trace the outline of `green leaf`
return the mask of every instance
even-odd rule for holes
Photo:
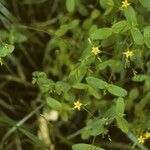
[[[133,100],[139,97],[139,91],[137,87],[136,87],[132,89],[129,94],[129,98]]]
[[[86,129],[87,130],[91,131],[90,132],[89,134],[92,136],[97,136],[101,134],[106,134],[107,133],[107,129],[105,127],[106,123],[108,123],[108,119],[104,118],[100,119],[96,120],[96,119],[91,121],[88,125]]]
[[[102,97],[99,92],[95,89],[89,86],[88,88],[88,92],[92,95],[97,99],[101,99]]]
[[[64,122],[68,121],[68,114],[65,110],[61,110],[60,115],[63,121],[66,121]]]
[[[100,12],[100,11],[96,9],[94,9],[91,14],[91,17],[93,20],[97,18],[98,16],[99,18]]]
[[[69,104],[65,103],[62,103],[61,106],[62,108],[59,112],[62,119],[62,120],[66,122],[67,121],[68,121],[70,114],[68,113],[72,111],[72,109]],[[70,97],[69,96],[70,99],[69,100],[72,98]]]
[[[98,92],[100,91],[98,91],[94,88],[88,85],[89,84],[82,83],[78,83],[74,85],[73,84],[73,88],[83,90],[88,90],[89,93],[96,98],[99,99],[102,97],[100,93]]]
[[[135,113],[137,113],[137,116],[143,116],[143,114],[138,114],[143,112],[141,111],[144,111],[144,108],[149,104],[150,92],[150,91],[146,93],[143,98],[141,98],[139,102],[135,105]]]
[[[106,89],[107,84],[108,83],[100,79],[93,77],[87,77],[86,80],[88,84],[92,87],[96,89]]]
[[[118,86],[111,84],[110,83],[107,89],[109,92],[110,93],[116,96],[121,97],[125,97],[127,95],[127,91],[124,89]]]
[[[14,51],[14,47],[15,46],[11,45],[4,43],[0,43],[0,57],[4,57],[13,52]]]
[[[102,8],[106,9],[110,7],[114,6],[114,4],[113,0],[101,0],[99,1],[101,6],[102,6]]]
[[[89,49],[90,51],[88,51],[88,54],[90,52],[90,53],[89,55],[85,56],[81,59],[83,65],[88,66],[95,60],[95,56],[91,55],[91,54],[91,49]]]
[[[137,28],[132,28],[131,30],[131,34],[135,43],[139,45],[143,45],[144,43],[144,38],[139,29]]]
[[[27,37],[22,33],[14,29],[13,29],[10,34],[9,37],[10,44],[11,43],[22,43],[26,41],[27,41]]]
[[[54,85],[54,81],[52,81],[52,80],[47,78],[46,73],[42,72],[37,72],[37,71],[33,73],[33,77],[32,82],[34,85],[35,83],[38,84],[38,85],[40,89],[43,93],[50,92],[53,90]]]
[[[75,7],[75,0],[66,0],[66,7],[68,11],[68,12],[72,13],[74,11]]]
[[[124,13],[126,18],[130,23],[132,25],[136,25],[137,23],[136,15],[134,10],[130,5],[128,8],[124,9]]]
[[[81,64],[81,66],[80,64],[77,68],[70,72],[68,79],[70,84],[72,84],[72,85],[77,83],[81,82],[81,81],[85,75],[86,71],[87,71],[87,67],[86,66]]]
[[[130,29],[130,25],[128,21],[124,20],[123,20],[121,21],[120,21],[112,25],[112,29],[113,33],[119,34],[117,33],[123,33]]]
[[[114,61],[111,59],[108,60],[104,61],[99,64],[98,64],[97,68],[98,70],[102,70],[106,69],[107,66],[108,68],[109,64],[110,64]]]
[[[144,88],[144,92],[149,91],[150,89],[150,77],[146,77],[148,78],[145,80]]]
[[[116,119],[118,127],[125,133],[128,133],[128,123],[123,117],[117,116],[116,115]]]
[[[84,140],[89,138],[90,136],[90,131],[88,130],[86,130],[82,132],[81,138],[84,139]]]
[[[88,89],[88,85],[83,83],[77,83],[72,86],[73,88],[82,90],[86,89],[87,90]]]
[[[56,81],[55,87],[56,91],[64,92],[68,92],[70,90],[71,86],[67,83],[62,81],[58,81],[57,83]]]
[[[135,101],[139,96],[139,91],[137,87],[135,88],[134,88],[130,91],[128,99],[126,99],[126,101],[125,105],[127,110],[129,110],[133,107],[134,103],[134,99]]]
[[[85,19],[82,25],[83,29],[88,30],[89,30],[89,29],[91,26],[93,22],[93,19],[92,18],[88,18],[86,19]]]
[[[118,35],[116,35],[112,34],[111,36],[106,39],[102,40],[101,43],[101,47],[106,48],[104,47],[108,47],[114,45],[114,44],[116,41],[116,39]]]
[[[143,6],[144,7],[149,10],[150,10],[150,0],[139,0],[140,2]]]
[[[46,100],[46,104],[51,108],[56,110],[60,110],[61,108],[61,103],[57,100],[51,97],[47,97]]]
[[[124,110],[124,106],[125,108],[124,103],[124,99],[120,97],[117,99],[116,108],[116,115],[121,116],[123,116]]]
[[[147,47],[150,49],[150,26],[148,26],[144,28],[144,41]]]
[[[63,24],[55,33],[55,35],[59,37],[64,35],[69,29],[68,25],[67,24]]]
[[[110,62],[109,66],[114,73],[117,72],[115,73],[120,73],[122,71],[123,65],[121,61],[116,59],[112,59],[111,64]]]
[[[91,39],[96,40],[100,40],[108,38],[110,35],[111,37],[112,31],[112,29],[110,28],[102,28],[95,30],[90,36]]]
[[[101,7],[105,9],[105,11],[104,15],[108,15],[111,11],[112,10],[114,5],[114,1],[112,0],[101,0],[99,1],[101,6]]]
[[[76,4],[78,12],[82,15],[80,16],[84,16],[84,17],[88,15],[89,11],[88,13],[88,9],[86,5],[80,0],[76,0]]]
[[[77,25],[78,27],[79,21],[78,19],[75,19],[73,20],[68,24],[68,28],[71,29],[75,28]]]
[[[145,81],[148,77],[147,75],[137,75],[133,76],[132,80],[137,82],[141,82]]]
[[[93,145],[89,144],[79,143],[81,144],[74,144],[72,147],[73,150],[104,150],[104,149],[97,147]]]

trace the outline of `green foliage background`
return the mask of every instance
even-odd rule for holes
[[[150,0],[133,0],[127,1],[131,4],[126,8],[121,8],[122,0],[116,0],[47,0],[0,0],[0,61],[1,65],[0,84],[0,148],[7,150],[35,150],[43,150],[48,149],[65,150],[69,149],[78,150],[90,149],[94,150],[109,149],[107,150],[133,149],[148,150],[150,147],[150,139],[146,140],[142,145],[137,140],[145,131],[149,131],[150,123],[150,20]],[[49,146],[44,139],[39,136],[40,128],[39,116],[45,119],[48,132],[50,143]],[[59,113],[59,117],[57,121],[49,121],[43,114],[55,109]],[[74,102],[79,101],[83,104],[80,111],[73,109]],[[128,49],[133,52],[133,55],[128,61],[123,53]],[[101,53],[95,56],[91,51],[93,47],[99,47]]]

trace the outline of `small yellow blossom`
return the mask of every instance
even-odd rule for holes
[[[123,53],[125,55],[126,59],[127,59],[133,56],[133,51],[131,51],[128,49],[127,51]]]
[[[150,132],[146,131],[148,132],[145,132],[143,136],[147,139],[150,138]]]
[[[93,52],[95,56],[96,55],[100,53],[101,52],[99,48],[97,47],[93,47],[92,50],[92,54]]]
[[[122,8],[126,8],[131,4],[127,2],[129,1],[128,0],[124,0],[123,2],[122,0]]]
[[[142,135],[138,138],[138,142],[142,144],[145,142],[145,137],[143,137]]]
[[[75,101],[77,102],[74,102],[74,106],[73,109],[81,110],[79,109],[81,109],[82,103],[79,102],[79,101]]]

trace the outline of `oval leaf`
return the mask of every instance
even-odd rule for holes
[[[55,35],[59,37],[64,35],[69,29],[68,25],[65,24],[61,26],[55,33]]]
[[[110,28],[100,28],[102,29],[98,29],[93,32],[90,36],[91,39],[96,40],[100,40],[108,38],[110,35],[111,37],[112,31],[112,29]]]
[[[77,68],[70,72],[68,79],[71,85],[72,84],[73,85],[77,83],[81,82],[81,81],[84,77],[85,73],[86,75],[87,67],[86,66],[81,64],[81,65],[77,67]]]
[[[116,119],[118,127],[125,133],[128,133],[128,122],[122,117],[117,116]]]
[[[103,98],[102,97],[99,92],[95,89],[89,86],[88,88],[88,92],[96,98],[99,99]]]
[[[133,39],[136,44],[140,45],[144,44],[144,38],[139,29],[137,28],[132,28],[131,30],[131,34]]]
[[[101,7],[105,9],[105,11],[104,15],[108,15],[111,11],[112,10],[114,5],[114,1],[112,0],[101,0],[99,1],[101,6]]]
[[[72,149],[75,150],[104,150],[104,149],[94,146],[95,145],[80,143],[82,144],[76,144],[72,146]]]
[[[144,28],[144,41],[147,47],[150,49],[150,26],[148,26]]]
[[[93,77],[87,77],[86,80],[89,85],[96,89],[106,89],[107,84],[108,83],[100,79]]]
[[[138,23],[137,22],[136,15],[134,10],[130,5],[128,8],[124,9],[124,14],[127,20],[133,25],[134,23],[134,25]]]
[[[122,33],[130,29],[130,24],[127,22],[129,21],[123,20],[118,22],[114,24],[113,23],[112,30],[114,33]]]
[[[68,92],[70,90],[71,86],[67,83],[62,81],[58,81],[57,83],[56,81],[55,88],[57,90],[63,92]]]
[[[61,103],[55,99],[51,97],[47,97],[46,100],[46,104],[51,108],[56,110],[60,110],[61,108]]]
[[[116,108],[116,115],[121,116],[119,115],[123,116],[124,110],[124,102],[123,98],[119,98],[117,99]]]
[[[123,97],[127,95],[127,91],[124,89],[115,85],[111,84],[110,84],[107,90],[110,91],[108,92],[114,95],[119,97]]]
[[[66,0],[66,7],[69,12],[73,12],[75,8],[75,0]]]

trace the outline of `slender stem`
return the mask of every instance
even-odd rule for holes
[[[21,126],[29,119],[39,111],[44,105],[44,103],[43,103],[34,110],[26,116],[21,120],[14,126],[8,130],[6,134],[4,136],[0,145],[1,145],[0,150],[3,150],[4,148],[4,144],[8,137],[14,132]]]
[[[84,107],[82,107],[83,109],[93,117],[94,120],[95,118],[95,117],[89,110]]]

